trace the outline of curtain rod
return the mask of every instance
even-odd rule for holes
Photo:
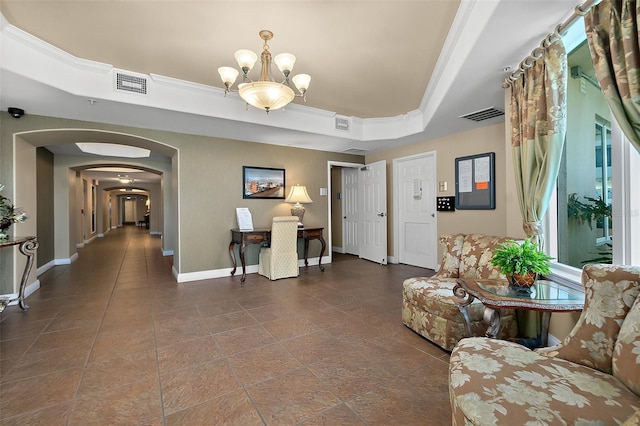
[[[506,89],[515,81],[522,76],[525,70],[531,67],[535,61],[541,57],[545,49],[561,39],[561,37],[575,21],[586,14],[590,8],[597,4],[602,0],[588,0],[583,3],[575,7],[574,12],[566,21],[556,26],[555,30],[541,41],[540,46],[534,49],[519,65],[517,70],[512,72],[509,76],[505,78],[501,86]]]

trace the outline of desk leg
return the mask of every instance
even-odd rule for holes
[[[233,241],[231,241],[229,245],[229,253],[233,264],[233,268],[231,272],[231,276],[233,276],[235,273],[237,268],[237,264],[235,254],[234,248],[235,246],[235,242]]]
[[[320,235],[318,239],[320,240],[321,244],[321,248],[319,260],[319,267],[322,272],[324,272],[324,266],[321,265],[323,255],[325,251],[326,245],[325,241],[322,235]]]
[[[241,259],[242,272],[241,283],[243,284],[245,281],[246,277],[245,258],[244,254],[245,252],[246,244],[243,242],[240,246],[239,251],[240,261]]]
[[[495,309],[487,307],[485,307],[483,320],[487,324],[487,328],[485,336],[491,338],[496,338],[500,328],[501,321],[501,317],[499,309]]]
[[[38,242],[34,240],[28,240],[19,245],[19,251],[28,258],[24,269],[19,292],[19,305],[21,309],[25,311],[29,309],[28,305],[24,301],[24,293],[28,278],[29,274],[33,264],[34,252],[39,246]]]
[[[305,267],[308,267],[308,256],[309,242],[309,238],[304,238],[304,261]]]

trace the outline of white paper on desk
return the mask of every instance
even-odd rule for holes
[[[238,228],[243,231],[253,231],[253,227],[252,218],[251,214],[248,208],[236,208]]]

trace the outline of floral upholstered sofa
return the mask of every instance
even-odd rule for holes
[[[454,296],[453,291],[457,278],[488,279],[504,277],[490,262],[493,250],[510,239],[480,234],[456,234],[440,236],[440,243],[444,249],[444,255],[438,272],[431,277],[418,277],[405,280],[403,284],[403,296],[402,319],[405,325],[424,337],[450,352],[456,343],[467,334],[465,322],[459,308],[459,299]],[[483,336],[488,326],[483,321],[484,306],[476,300],[466,308],[469,317],[472,335]],[[498,336],[502,338],[514,337],[517,333],[517,324],[514,310],[504,308],[501,312],[501,328]]]
[[[587,265],[583,268],[582,281],[586,294],[585,307],[576,325],[562,343],[553,347],[531,350],[512,342],[482,338],[462,339],[454,349],[450,357],[449,386],[454,425],[635,425],[640,425],[640,296],[640,266]]]

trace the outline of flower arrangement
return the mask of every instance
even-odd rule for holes
[[[15,208],[10,199],[0,195],[0,241],[8,238],[7,230],[13,223],[24,222],[28,217],[25,212],[18,208]],[[4,185],[0,185],[0,191],[4,190]]]

